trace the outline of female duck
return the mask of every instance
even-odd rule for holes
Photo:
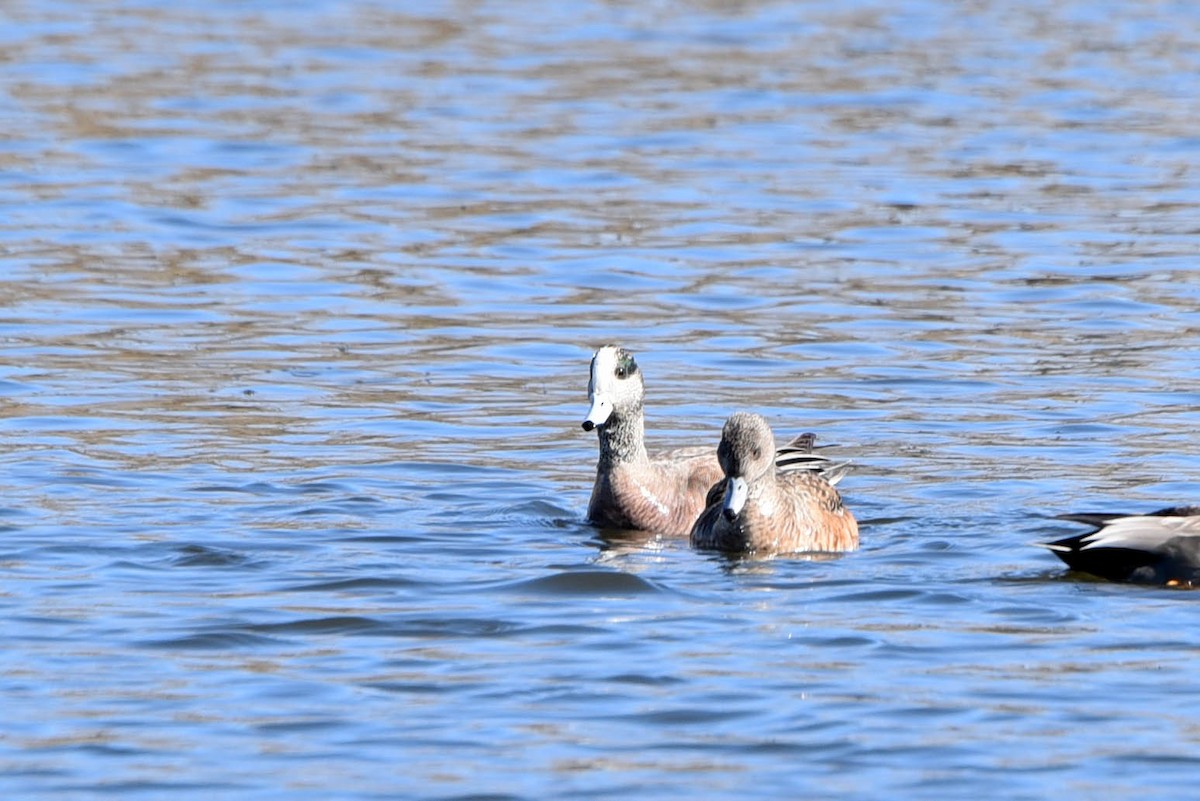
[[[768,422],[758,414],[738,412],[726,421],[718,451],[718,461],[724,473],[724,481],[713,488],[708,505],[691,530],[691,542],[695,547],[728,551],[778,553],[814,551],[848,551],[858,548],[858,528],[854,515],[843,506],[840,496],[830,481],[813,471],[778,471],[773,458],[773,436]]]

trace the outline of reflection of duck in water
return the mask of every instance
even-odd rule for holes
[[[585,430],[597,430],[599,443],[597,474],[587,513],[588,521],[607,528],[643,530],[670,536],[686,536],[705,507],[708,490],[724,477],[714,450],[709,446],[686,448],[650,455],[646,450],[644,428],[644,385],[642,375],[631,352],[608,344],[597,351],[592,359],[589,386],[590,408],[582,425]],[[779,449],[777,458],[780,469],[825,472],[833,482],[845,474],[846,466],[812,453],[812,435],[806,435]]]
[[[773,456],[773,436],[768,422],[758,414],[740,412],[732,415],[726,423],[718,450],[718,459],[726,478],[709,495],[709,504],[692,529],[690,542],[697,547],[727,551],[776,553],[855,550],[858,546],[858,527],[854,516],[844,506],[837,490],[820,472],[811,470],[779,471]]]
[[[1200,586],[1200,506],[1178,506],[1143,514],[1067,514],[1059,517],[1094,527],[1091,531],[1040,545],[1049,549],[1073,570],[1088,573],[1108,580]]]

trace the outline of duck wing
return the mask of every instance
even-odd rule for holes
[[[781,447],[777,448],[775,461],[776,469],[782,473],[799,472],[814,472],[820,474],[830,485],[835,485],[850,471],[851,461],[836,461],[816,453],[815,434],[808,432],[798,436]],[[832,447],[827,445],[818,447]]]
[[[1161,582],[1172,580],[1194,582],[1200,575],[1200,508],[1192,506],[1178,506],[1140,515],[1117,515],[1102,513],[1067,514],[1059,517],[1096,527],[1091,531],[1040,545],[1049,549],[1072,569],[1117,581],[1127,580]]]

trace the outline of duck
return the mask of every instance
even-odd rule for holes
[[[1092,528],[1087,532],[1049,542],[1035,544],[1050,550],[1072,570],[1093,575],[1111,581],[1191,587],[1200,585],[1200,505],[1172,506],[1149,513],[1075,513],[1059,515],[1055,518],[1085,524]]]
[[[690,542],[695,548],[737,553],[776,554],[806,552],[842,552],[858,549],[859,533],[856,517],[845,506],[833,482],[816,470],[780,470],[773,457],[774,436],[767,420],[757,413],[735,412],[725,423],[717,454],[724,478],[708,493],[706,507],[695,522],[690,534]]]
[[[599,451],[595,480],[587,509],[587,520],[598,528],[640,530],[668,537],[687,537],[706,503],[709,490],[724,477],[715,449],[710,446],[687,447],[650,454],[645,443],[645,389],[643,376],[633,353],[621,346],[609,344],[596,350],[591,361],[588,393],[590,406],[582,425],[583,431],[597,431]],[[813,472],[825,475],[830,483],[840,480],[848,470],[849,462],[837,462],[814,452],[814,435],[804,433],[776,451],[780,469],[792,472]]]

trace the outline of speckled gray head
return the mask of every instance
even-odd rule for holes
[[[588,387],[590,407],[581,427],[587,431],[607,424],[614,414],[620,416],[639,410],[643,402],[644,390],[642,377],[632,353],[616,345],[606,345],[597,350],[591,362],[590,378]]]
[[[774,468],[775,443],[773,434],[767,421],[760,415],[744,412],[737,412],[728,419],[723,429],[721,442],[718,448],[718,460],[727,478],[723,512],[727,519],[735,519],[746,503],[750,483]]]

